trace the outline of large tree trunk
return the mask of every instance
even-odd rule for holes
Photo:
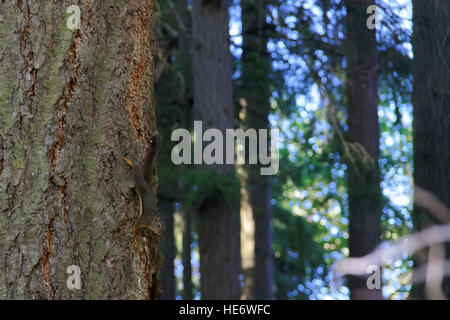
[[[0,7],[0,154],[0,299],[101,299],[160,298],[159,277],[158,237],[149,231],[140,230],[134,238],[132,231],[133,224],[138,215],[138,198],[134,188],[131,168],[122,159],[127,156],[140,163],[149,147],[149,138],[155,131],[153,92],[153,26],[154,2],[150,0],[79,1],[81,12],[81,30],[70,31],[66,23],[69,16],[65,11],[74,1],[2,1]],[[81,268],[81,289],[69,289],[66,282],[70,275],[66,272],[71,264]]]
[[[346,17],[347,37],[346,47],[347,69],[346,91],[348,114],[348,141],[353,144],[345,155],[348,165],[349,221],[349,251],[351,257],[361,257],[372,251],[380,241],[381,193],[380,183],[379,158],[379,128],[377,108],[378,104],[377,83],[378,79],[377,64],[376,31],[367,29],[366,22],[368,16],[366,12],[368,6],[375,4],[375,0],[346,0],[347,18]],[[349,280],[350,295],[351,299],[382,299],[381,290],[373,289],[368,289],[366,277],[352,277]]]
[[[244,172],[240,175],[241,181],[241,246],[242,268],[244,276],[243,299],[273,299],[273,262],[271,244],[272,246],[272,230],[269,191],[269,177],[260,175],[260,167],[256,165],[247,165],[243,167]],[[267,51],[267,45],[266,0],[245,0],[241,2],[242,14],[243,47],[242,66],[242,84],[240,92],[240,99],[241,109],[240,116],[243,129],[253,128],[257,130],[269,128],[268,118],[270,110],[270,89],[269,84],[270,62]]]
[[[413,104],[414,108],[414,181],[416,185],[431,192],[450,208],[450,92],[449,88],[450,78],[450,40],[448,24],[450,15],[450,1],[434,0],[425,1],[413,0],[414,12],[413,16],[414,28],[413,37],[414,59],[413,75],[414,79]],[[413,216],[414,229],[419,230],[436,223],[425,210],[415,205]],[[430,295],[424,296],[425,291],[422,283],[413,286],[411,294],[413,298],[434,298]],[[414,257],[415,267],[420,267],[427,263],[428,250],[423,250]],[[442,288],[444,294],[450,297],[450,281],[448,277],[443,283]],[[447,259],[450,255],[450,249],[447,245]]]
[[[228,10],[227,1],[209,0],[193,0],[193,11],[194,61],[193,68],[194,90],[194,112],[196,120],[202,120],[204,131],[210,128],[215,128],[221,131],[224,137],[227,128],[233,128],[232,73],[231,56],[229,51]],[[199,240],[201,284],[202,299],[240,299],[239,278],[240,266],[239,243],[239,225],[238,214],[231,209],[229,204],[225,203],[216,197],[209,197],[199,207],[197,216]],[[234,165],[214,165],[209,167],[214,169],[218,174],[226,174],[233,171]]]

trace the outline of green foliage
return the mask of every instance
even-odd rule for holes
[[[324,258],[324,251],[320,244],[314,241],[315,235],[319,234],[319,227],[308,222],[303,217],[294,215],[287,210],[275,205],[273,215],[274,240],[273,247],[275,257],[274,261],[275,267],[276,299],[305,299],[309,297],[301,290],[298,287],[306,282],[307,278],[312,276],[315,268],[325,263]]]
[[[208,200],[216,200],[224,203],[231,208],[236,208],[239,204],[239,181],[235,176],[234,172],[223,174],[221,174],[211,168],[206,170],[189,170],[185,172],[181,178],[183,184],[186,191],[185,200],[188,206],[198,207]]]

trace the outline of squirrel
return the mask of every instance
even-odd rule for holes
[[[158,235],[162,235],[164,232],[164,226],[161,221],[161,217],[158,211],[152,185],[153,167],[156,157],[158,145],[158,135],[154,135],[150,140],[150,151],[147,155],[144,161],[144,167],[142,168],[136,165],[128,158],[124,158],[125,162],[133,168],[134,179],[136,188],[139,198],[139,216],[133,227],[133,234],[135,235],[138,229],[142,227],[149,229]]]

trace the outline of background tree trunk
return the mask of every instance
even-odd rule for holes
[[[149,138],[155,131],[155,124],[153,95],[154,0],[140,0],[80,1],[81,17],[81,29],[72,32],[66,25],[68,15],[66,10],[74,1],[5,1],[0,4],[0,113],[0,248],[0,299],[109,299],[160,298],[159,274],[160,260],[157,250],[159,239],[148,231],[141,230],[134,239],[131,228],[138,215],[138,198],[134,188],[131,168],[122,159],[128,156],[139,165],[148,149]],[[70,290],[66,287],[67,267],[74,264],[81,268],[82,289]]]
[[[193,70],[194,90],[194,117],[203,122],[203,131],[212,128],[219,129],[225,138],[225,130],[233,127],[233,108],[231,75],[232,69],[229,47],[228,10],[228,5],[226,1],[208,0],[193,0],[193,26],[194,48]],[[201,285],[202,299],[240,299],[239,275],[240,269],[239,234],[239,220],[238,213],[231,211],[230,206],[219,199],[210,197],[198,209],[197,221],[199,238]],[[212,166],[217,173],[224,174],[232,172],[234,165],[217,165]]]
[[[345,0],[347,12],[346,24],[347,36],[346,48],[347,68],[346,91],[348,114],[348,140],[355,148],[357,143],[364,148],[364,152],[355,152],[354,147],[346,156],[348,165],[349,223],[349,251],[351,257],[360,257],[369,253],[375,248],[380,241],[381,232],[380,228],[382,205],[381,201],[380,172],[378,163],[379,157],[379,128],[377,108],[378,104],[377,83],[378,79],[376,37],[376,31],[368,29],[366,23],[369,16],[366,12],[369,5],[375,4],[375,0]],[[381,290],[368,290],[366,279],[352,276],[349,280],[350,295],[351,299],[383,299]]]
[[[182,244],[183,250],[182,254],[183,272],[183,300],[191,300],[195,297],[193,296],[192,273],[191,256],[192,232],[191,213],[189,209],[185,208],[183,211],[183,225]]]
[[[243,167],[244,172],[240,175],[241,181],[241,247],[242,267],[244,276],[243,299],[273,299],[273,271],[272,238],[272,227],[270,207],[269,186],[270,180],[269,176],[260,176],[260,165],[247,165]],[[267,50],[268,32],[266,20],[266,0],[244,0],[241,3],[242,15],[243,52],[242,59],[242,73],[240,93],[240,101],[241,109],[240,116],[242,124],[244,130],[251,128],[256,130],[263,129],[269,129],[270,97],[270,84],[269,80],[270,62]]]
[[[179,41],[179,55],[183,79],[184,91],[182,107],[182,127],[192,129],[193,109],[193,95],[192,62],[193,57],[192,48],[192,18],[188,7],[189,5],[187,0],[178,0],[177,5],[181,23],[180,28],[181,29]],[[183,274],[183,289],[182,296],[184,300],[192,300],[194,297],[194,292],[192,280],[191,248],[192,240],[192,219],[194,208],[185,206],[182,211],[183,226],[182,235],[182,246],[183,250],[182,254]],[[182,186],[180,186],[181,192],[185,194]]]
[[[449,88],[450,76],[450,42],[448,25],[450,14],[450,2],[435,0],[426,1],[414,0],[413,5],[414,10],[413,19],[414,25],[413,38],[414,60],[413,68],[414,86],[413,92],[414,120],[413,128],[414,140],[414,181],[416,185],[433,193],[445,204],[450,207],[450,137],[448,127],[450,123],[450,92]],[[413,219],[414,229],[420,230],[437,222],[423,209],[414,205]],[[414,259],[415,267],[419,267],[427,263],[428,250],[422,250],[415,255]],[[423,283],[413,286],[410,297],[421,299],[426,298]],[[442,288],[444,294],[450,297],[450,281],[447,277],[443,282]],[[450,248],[447,244],[446,256],[450,258]]]
[[[162,299],[167,300],[175,300],[176,298],[175,287],[176,289],[174,270],[174,263],[176,252],[174,234],[174,206],[172,201],[164,199],[160,199],[159,204],[159,210],[163,218],[165,225],[165,232],[161,238],[161,250],[164,254],[163,260],[163,264],[161,272]]]
[[[163,296],[167,299],[175,299],[175,280],[173,264],[175,257],[174,236],[177,231],[173,229],[173,209],[176,204],[182,206],[180,218],[184,220],[184,199],[182,195],[186,194],[181,178],[187,168],[175,166],[171,160],[171,153],[173,145],[170,141],[172,131],[178,127],[190,129],[192,122],[192,80],[191,69],[192,59],[190,38],[191,28],[191,20],[187,0],[177,0],[175,6],[165,0],[159,0],[160,10],[156,27],[157,27],[158,62],[157,67],[160,76],[155,85],[157,104],[158,130],[165,138],[160,153],[158,170],[163,180],[159,186],[160,198],[172,207],[166,229],[166,233],[163,237],[163,242],[167,245],[167,249],[163,250],[165,256],[162,274]],[[190,259],[184,260],[185,255],[183,251],[183,258],[184,275],[191,270],[190,265]],[[186,246],[189,250],[186,254],[190,257],[190,245]],[[192,293],[188,296],[192,299]],[[191,278],[185,280],[191,281]]]

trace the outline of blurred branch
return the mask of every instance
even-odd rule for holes
[[[429,262],[427,266],[425,280],[431,288],[435,288],[433,282],[437,278],[432,278],[430,272],[441,277],[440,283],[443,276],[447,274],[448,265],[439,254],[439,252],[435,245],[450,241],[450,224],[436,225],[423,230],[412,235],[403,237],[398,241],[387,242],[381,245],[371,253],[363,257],[357,258],[347,258],[337,264],[337,272],[342,275],[350,274],[355,275],[366,275],[367,267],[371,265],[383,265],[391,261],[402,258],[403,255],[411,256],[417,251],[427,247],[431,246]],[[416,204],[426,209],[435,217],[441,221],[450,221],[450,210],[435,196],[429,192],[417,186],[414,189],[415,193],[414,200]],[[419,278],[423,278],[424,270],[420,269]],[[437,294],[435,290],[432,294],[431,295]],[[415,281],[419,280],[416,277]]]
[[[402,237],[399,241],[385,243],[386,248],[380,246],[373,252],[365,256],[358,258],[347,258],[338,263],[337,270],[339,274],[344,275],[348,274],[355,275],[366,275],[367,267],[371,265],[381,265],[385,264],[390,260],[394,260],[402,258],[403,255],[411,256],[417,251],[431,245],[450,241],[450,224],[430,227],[422,231],[409,236]]]
[[[445,206],[435,195],[428,191],[423,189],[418,186],[414,186],[414,202],[419,206],[427,210],[434,218],[443,223],[450,223],[450,209]]]
[[[428,299],[435,300],[446,300],[445,296],[442,291],[441,286],[442,281],[444,277],[445,248],[442,244],[435,244],[430,247],[427,268],[425,284],[425,293]]]
[[[430,266],[437,262],[431,262],[427,265],[424,265],[414,269],[409,273],[407,274],[412,274],[411,283],[411,284],[415,284],[425,282],[427,278],[427,271],[429,270]],[[446,261],[436,261],[441,265],[442,271],[442,275],[445,276],[450,276],[450,260]],[[435,267],[431,266],[433,268]]]

